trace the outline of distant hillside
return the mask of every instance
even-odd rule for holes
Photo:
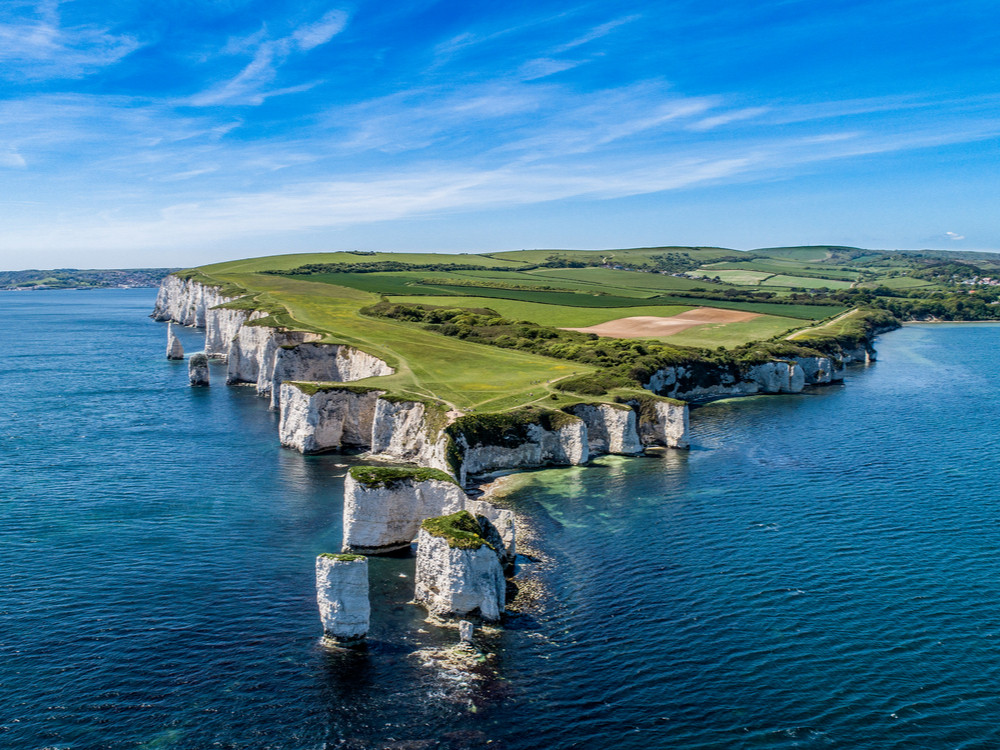
[[[125,288],[156,287],[166,275],[179,269],[173,268],[146,268],[142,269],[65,269],[10,271],[0,271],[0,290],[84,289],[89,288]]]

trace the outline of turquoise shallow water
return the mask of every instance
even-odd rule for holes
[[[341,456],[303,457],[277,447],[275,415],[246,388],[215,387],[190,390],[184,365],[163,360],[164,326],[148,319],[153,290],[0,294],[0,747],[7,748],[564,748],[975,748],[1000,746],[1000,511],[996,486],[1000,326],[914,326],[882,337],[878,365],[852,371],[846,383],[807,394],[721,402],[693,412],[693,450],[659,457],[602,460],[598,466],[537,472],[509,501],[530,519],[548,562],[523,565],[547,590],[538,610],[514,618],[492,642],[498,662],[471,685],[458,684],[412,655],[417,649],[451,643],[455,635],[427,628],[411,604],[412,559],[373,561],[373,641],[366,654],[335,654],[321,648],[313,587],[313,557],[340,544],[341,476],[353,459]],[[189,351],[200,348],[197,332],[181,331]]]

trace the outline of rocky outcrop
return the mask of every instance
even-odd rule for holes
[[[843,379],[843,368],[838,368],[832,358],[824,356],[798,357],[794,358],[803,374],[805,385],[815,385],[826,384]]]
[[[431,614],[443,617],[459,617],[477,615],[487,621],[498,621],[505,608],[506,583],[499,557],[483,537],[479,524],[470,513],[464,511],[424,521],[419,532],[415,582],[415,601],[428,609]]]
[[[365,557],[358,555],[345,555],[323,554],[316,558],[316,585],[317,601],[325,635],[329,638],[341,642],[356,641],[365,637],[369,628],[370,613],[368,563]]]
[[[501,562],[505,568],[513,565],[516,558],[516,534],[515,517],[512,510],[498,508],[487,501],[467,499],[465,509],[476,517],[483,531],[483,535],[499,554]],[[499,544],[492,538],[495,534]]]
[[[644,450],[637,428],[636,413],[629,406],[617,404],[599,403],[582,403],[565,407],[564,411],[580,418],[586,426],[588,451],[591,456],[605,454],[637,455]]]
[[[705,400],[722,397],[751,395],[761,393],[772,394],[801,392],[805,384],[804,372],[797,361],[791,360],[775,360],[741,367],[733,366],[680,365],[667,367],[655,372],[644,387],[661,396],[689,400]]]
[[[189,358],[188,368],[189,374],[189,382],[191,386],[207,386],[210,384],[209,365],[207,356],[203,353],[196,353]]]
[[[640,438],[644,446],[660,446],[683,449],[689,447],[688,433],[689,429],[689,408],[686,402],[649,395],[623,398],[621,402],[630,405],[636,412]]]
[[[184,357],[184,349],[179,339],[172,329],[172,323],[168,322],[167,335],[166,358],[169,360],[182,360]]]
[[[269,391],[271,395],[271,408],[279,409],[280,383],[287,381],[349,382],[371,377],[390,375],[393,371],[385,362],[367,353],[349,346],[308,342],[294,345],[284,343],[274,351],[274,360]]]
[[[376,402],[382,391],[350,386],[303,383],[283,383],[280,387],[280,402],[279,437],[281,445],[305,453],[317,453],[345,447],[364,448],[370,445]]]
[[[372,456],[381,459],[405,463],[412,463],[449,472],[446,456],[448,442],[443,430],[447,423],[446,407],[438,404],[404,400],[384,396],[379,398],[376,404],[372,430],[370,449]]]
[[[414,469],[379,467],[353,467],[345,479],[343,517],[344,551],[366,554],[381,554],[407,548],[417,536],[422,522],[429,518],[454,513],[464,509],[468,500],[466,494],[452,479],[442,472],[429,469]]]
[[[343,519],[344,551],[365,554],[384,554],[408,548],[418,534],[422,522],[426,519],[467,510],[479,520],[487,539],[499,555],[505,566],[513,563],[516,555],[515,519],[512,511],[498,508],[483,500],[473,500],[445,473],[434,469],[369,466],[352,467],[345,480]]]
[[[505,469],[537,467],[547,465],[578,465],[588,462],[587,428],[582,419],[565,413],[528,408],[507,413],[459,417],[446,431],[452,441],[449,451],[449,464],[464,486],[468,477]]]

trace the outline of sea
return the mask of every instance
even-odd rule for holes
[[[340,547],[343,476],[359,457],[334,454],[306,457],[278,446],[276,414],[249,387],[226,387],[218,365],[210,388],[189,388],[185,364],[165,360],[165,325],[150,320],[155,289],[0,293],[0,747],[9,750],[351,749],[564,748],[1000,748],[1000,377],[1000,326],[987,324],[912,324],[878,339],[879,362],[850,370],[844,383],[797,394],[725,400],[692,410],[690,451],[597,460],[590,466],[528,472],[509,479],[502,502],[521,515],[526,552],[518,561],[524,603],[503,628],[478,634],[484,655],[463,667],[444,657],[458,634],[430,624],[412,599],[413,557],[372,559],[372,627],[366,649],[340,650],[323,645],[314,589],[314,557]],[[198,330],[178,330],[189,353],[203,346]]]

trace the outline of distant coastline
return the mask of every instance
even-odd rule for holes
[[[167,275],[177,270],[176,268],[145,268],[143,269],[53,269],[45,270],[31,269],[19,271],[0,271],[0,291],[82,290],[116,288],[128,289],[137,288],[156,288]]]

